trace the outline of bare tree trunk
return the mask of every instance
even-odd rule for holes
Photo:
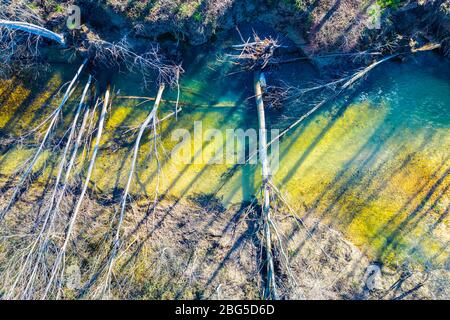
[[[90,162],[85,182],[80,196],[78,200],[73,213],[70,219],[68,227],[66,233],[64,242],[57,256],[51,272],[49,280],[43,295],[42,299],[46,298],[49,292],[58,273],[61,273],[60,268],[61,263],[65,257],[65,252],[66,254],[68,244],[70,240],[75,224],[77,218],[85,195],[90,182],[91,177],[95,164],[96,158],[98,151],[103,130],[108,106],[110,94],[108,89],[105,94],[97,132],[96,142]]]
[[[45,144],[51,133],[58,119],[60,113],[63,107],[66,103],[70,97],[73,88],[75,84],[83,69],[87,62],[87,60],[85,60],[74,77],[66,90],[65,94],[60,104],[57,108],[53,114],[51,121],[43,139],[38,149],[34,155],[29,165],[23,174],[16,187],[7,205],[0,213],[0,222],[4,219],[7,213],[20,193],[23,185],[30,174],[39,157],[44,149]]]
[[[120,247],[120,233],[125,214],[126,206],[131,184],[135,170],[137,160],[139,152],[140,144],[143,135],[145,130],[152,121],[153,125],[153,129],[156,130],[157,115],[158,108],[161,101],[162,95],[165,88],[164,84],[161,84],[159,88],[157,96],[155,100],[154,106],[152,110],[144,121],[141,125],[135,144],[131,166],[128,177],[127,183],[122,197],[120,214],[118,223],[113,242],[113,246],[111,255],[109,259],[105,283],[102,295],[104,295],[109,287],[109,284],[116,256]],[[154,135],[156,138],[156,132],[155,130]]]
[[[262,169],[262,186],[263,196],[262,217],[266,257],[266,267],[267,277],[265,287],[264,298],[269,299],[278,299],[272,251],[272,243],[270,225],[270,192],[269,181],[271,176],[267,151],[267,132],[265,122],[265,115],[262,89],[261,84],[261,80],[264,74],[259,72],[255,72],[254,77],[255,95],[259,124],[259,152]]]
[[[68,139],[61,159],[53,193],[49,202],[43,225],[33,247],[30,251],[30,255],[33,254],[33,250],[35,246],[40,240],[46,229],[47,229],[47,234],[38,251],[38,256],[32,273],[28,280],[28,283],[22,295],[23,299],[29,298],[28,292],[32,292],[34,285],[34,280],[37,272],[40,259],[43,254],[44,254],[53,225],[58,211],[57,212],[58,207],[54,206],[59,189],[65,190],[67,178],[61,187],[60,184],[67,161],[67,156],[72,145],[72,141],[74,137],[79,116],[84,105],[84,101],[91,83],[92,76],[90,75],[82,94],[81,99],[75,114]],[[66,172],[66,176],[71,172]],[[64,192],[60,193],[62,197]],[[58,202],[55,203],[59,206]]]
[[[65,41],[63,36],[40,26],[25,22],[15,21],[4,20],[0,20],[0,26],[5,28],[14,30],[18,30],[33,34],[37,36],[41,36],[48,39],[55,41],[61,45],[65,45]]]

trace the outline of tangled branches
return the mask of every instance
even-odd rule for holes
[[[36,63],[36,61],[39,56],[39,52],[38,47],[42,40],[42,37],[38,35],[23,32],[17,29],[13,29],[0,25],[0,77],[6,77],[16,71],[19,71],[25,69],[31,69]],[[0,21],[11,16],[20,15],[21,12],[27,12],[25,11],[17,11],[18,9],[14,7],[11,12],[4,7],[4,4],[0,9]]]
[[[43,39],[48,39],[56,42],[60,44],[64,44],[64,37],[42,27],[43,21],[38,14],[23,1],[5,1],[0,7],[0,77],[6,77],[12,74],[17,74],[25,70],[36,69],[39,56],[39,47]]]
[[[262,70],[270,64],[274,64],[278,62],[274,57],[274,53],[277,48],[281,47],[277,40],[270,37],[262,39],[254,32],[253,35],[253,40],[251,43],[249,38],[246,42],[240,34],[243,43],[238,45],[233,45],[232,48],[241,52],[237,55],[229,54],[231,55],[227,55],[238,64],[242,66],[243,69],[248,70]]]
[[[36,61],[39,56],[39,52],[37,48],[41,40],[39,36],[19,34],[19,32],[0,27],[0,77],[6,77],[13,73],[16,70],[30,69],[35,66]]]
[[[111,68],[125,66],[128,71],[141,74],[145,87],[148,87],[152,79],[156,76],[158,85],[163,84],[173,87],[178,86],[179,78],[184,71],[181,66],[168,62],[161,53],[158,46],[152,46],[148,51],[143,54],[138,54],[131,49],[127,37],[123,37],[122,40],[116,43],[109,42],[99,39],[95,39],[89,40],[88,47],[89,56],[92,57],[93,61],[106,67]]]
[[[282,109],[284,101],[289,97],[289,89],[283,88],[284,87],[272,86],[267,86],[265,89],[265,93],[263,98],[265,103],[266,107],[274,110],[278,110]]]

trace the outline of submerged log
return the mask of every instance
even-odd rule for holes
[[[5,216],[15,202],[17,198],[20,194],[24,184],[31,173],[33,169],[44,149],[45,145],[48,140],[51,133],[56,125],[58,119],[62,109],[66,103],[69,99],[72,93],[77,80],[86,64],[87,64],[87,60],[85,60],[78,70],[76,74],[70,83],[65,93],[61,102],[52,114],[51,118],[47,119],[49,120],[51,119],[50,123],[42,140],[39,147],[35,153],[30,163],[25,171],[22,175],[8,203],[4,209],[0,213],[0,223],[5,217]]]

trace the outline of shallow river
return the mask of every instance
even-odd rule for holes
[[[273,175],[274,182],[301,217],[323,222],[343,232],[348,239],[364,250],[374,259],[389,263],[401,263],[406,257],[425,265],[449,265],[448,242],[450,238],[448,212],[449,208],[450,92],[450,62],[428,52],[404,63],[388,62],[374,70],[356,90],[320,110],[286,135],[280,142],[278,150],[272,149],[273,159],[279,159]],[[221,51],[210,46],[186,50],[184,57],[185,74],[181,84],[182,112],[161,123],[162,146],[157,150],[162,170],[158,176],[150,135],[144,137],[138,171],[133,184],[133,194],[153,195],[155,190],[176,197],[213,195],[227,206],[251,200],[258,192],[261,183],[260,168],[256,163],[236,166],[216,158],[227,153],[227,129],[257,129],[257,115],[254,107],[252,74],[234,72],[234,67],[217,59]],[[56,102],[51,100],[52,94],[74,75],[78,63],[71,65],[52,64],[51,71],[38,81],[23,82],[15,79],[1,83],[0,92],[0,135],[18,134],[32,127],[49,114]],[[152,107],[152,103],[139,104],[138,100],[116,99],[110,111],[94,176],[95,188],[106,193],[123,187],[127,177],[134,136],[126,129],[139,125]],[[293,86],[305,87],[318,77],[313,67],[307,63],[296,63],[283,66],[266,77],[269,83],[275,78],[281,78]],[[283,129],[303,114],[315,102],[301,100],[267,113],[269,129]],[[139,76],[116,74],[109,79],[115,90],[120,89],[120,95],[136,95],[154,97],[156,88],[142,90]],[[31,146],[5,147],[0,155],[0,174],[9,175],[31,154]],[[74,102],[65,107],[65,120],[59,127],[67,129],[75,106]],[[174,136],[174,132],[189,132],[193,141],[184,141],[184,148]],[[174,104],[166,101],[161,107],[160,119],[174,110]],[[218,129],[222,138],[206,139],[207,129]],[[165,92],[163,98],[169,100],[176,99],[176,90]],[[221,47],[227,47],[236,40],[222,38]],[[176,145],[185,152],[171,153]],[[43,159],[37,167],[45,165]]]

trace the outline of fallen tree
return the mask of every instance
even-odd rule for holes
[[[261,242],[264,247],[264,254],[262,257],[262,263],[264,267],[264,289],[263,298],[276,300],[280,298],[278,293],[275,270],[274,257],[274,249],[272,243],[272,230],[275,230],[271,217],[271,198],[272,194],[270,186],[271,176],[267,146],[267,133],[265,115],[265,110],[263,96],[263,89],[266,85],[265,77],[263,70],[275,61],[273,55],[276,49],[280,47],[277,41],[271,38],[261,39],[255,32],[253,35],[254,41],[245,41],[239,31],[243,43],[232,47],[241,51],[239,55],[229,55],[234,62],[245,70],[253,71],[254,75],[254,85],[256,108],[258,117],[259,133],[258,153],[261,165],[262,179],[261,194],[262,192],[262,200],[260,220],[262,227],[262,238]]]
[[[265,249],[266,269],[267,277],[265,286],[264,297],[267,299],[271,298],[275,299],[279,299],[275,278],[275,273],[273,259],[271,234],[270,201],[270,187],[269,182],[271,177],[268,154],[267,153],[267,134],[265,116],[263,97],[263,92],[261,82],[265,83],[264,77],[264,73],[255,72],[254,80],[255,92],[255,96],[257,108],[259,127],[259,153],[262,170],[262,191],[263,195],[262,214]]]
[[[158,110],[165,87],[163,82],[159,87],[158,93],[152,109],[141,125],[135,142],[133,155],[126,185],[122,197],[120,208],[120,212],[116,228],[114,235],[112,248],[108,260],[106,270],[106,275],[104,285],[102,292],[102,296],[104,297],[110,286],[111,276],[117,255],[121,247],[121,237],[122,225],[124,220],[126,208],[132,181],[134,176],[142,138],[145,131],[151,123],[151,127],[153,131],[153,135],[154,153],[156,158],[158,157],[157,134],[157,124],[158,120],[157,116]],[[156,202],[158,199],[158,194],[155,194],[155,202],[153,207],[156,207]]]
[[[43,138],[37,150],[34,155],[31,159],[29,164],[23,173],[8,203],[5,208],[4,207],[0,213],[0,224],[22,191],[24,184],[31,173],[35,165],[43,151],[45,146],[52,131],[53,131],[60,114],[63,108],[73,92],[75,84],[87,62],[87,60],[85,60],[80,67],[78,71],[68,86],[60,104],[46,121],[50,121],[50,122]]]
[[[270,141],[268,143],[265,125],[265,121],[263,89],[266,85],[263,69],[271,65],[276,65],[279,61],[272,57],[275,48],[281,47],[280,45],[270,40],[265,41],[256,36],[254,42],[246,41],[241,37],[243,44],[232,47],[242,50],[241,55],[229,55],[233,60],[235,64],[242,65],[244,70],[256,70],[254,78],[255,92],[255,96],[258,114],[260,134],[258,151],[249,155],[246,163],[258,153],[262,168],[262,192],[263,196],[262,207],[262,214],[266,264],[266,277],[264,295],[265,298],[271,298],[275,299],[279,298],[276,287],[273,254],[273,249],[271,231],[272,229],[279,240],[278,247],[279,252],[283,252],[283,246],[276,226],[270,216],[271,206],[270,202],[271,196],[271,192],[283,204],[290,209],[284,197],[279,190],[272,192],[275,187],[271,181],[270,172],[267,155],[267,150],[272,144],[298,125],[316,111],[329,102],[337,97],[344,91],[352,87],[356,82],[365,77],[368,73],[379,65],[398,56],[398,53],[387,56],[350,75],[328,83],[304,89],[281,88],[279,92],[269,94],[269,103],[273,106],[277,106],[289,99],[295,100],[307,93],[328,89],[332,91],[332,94],[326,97]],[[289,270],[288,258],[286,261],[286,268]],[[264,45],[270,46],[272,48],[263,48]],[[291,276],[294,282],[296,280]]]
[[[110,101],[110,93],[108,88],[102,103],[102,108],[98,124],[96,140],[83,187],[80,195],[78,199],[68,225],[66,233],[65,232],[64,242],[62,246],[59,250],[49,276],[46,287],[41,298],[45,300],[49,293],[52,289],[56,290],[56,295],[57,297],[61,288],[62,279],[56,282],[57,277],[63,278],[63,268],[61,271],[61,264],[64,264],[64,260],[68,245],[71,239],[75,224],[80,211],[80,209],[89,186],[101,140],[108,108]]]
[[[0,19],[0,28],[5,28],[11,30],[16,30],[25,32],[57,42],[59,44],[64,46],[66,43],[63,35],[58,34],[52,31],[40,26],[25,22],[4,20]]]

